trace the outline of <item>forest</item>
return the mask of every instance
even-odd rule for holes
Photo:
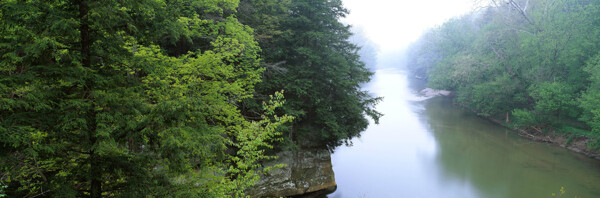
[[[459,17],[451,19],[443,24],[429,30],[418,40],[409,47],[409,68],[417,76],[426,78],[430,87],[455,91],[456,95],[455,102],[485,117],[501,120],[508,126],[524,128],[537,133],[557,133],[569,138],[590,137],[588,148],[598,150],[600,146],[600,1],[572,0],[492,0],[485,6]]]
[[[361,84],[368,82],[372,74],[358,56],[360,48],[348,41],[352,35],[350,27],[338,21],[348,13],[340,0],[120,0],[68,0],[34,1],[5,0],[0,2],[0,151],[0,197],[239,197],[259,179],[259,175],[276,167],[262,167],[261,162],[271,159],[273,151],[315,147],[332,149],[336,146],[346,144],[369,125],[368,116],[376,121],[383,115],[373,109],[379,100],[360,88]],[[595,92],[586,91],[581,100],[592,101]],[[584,72],[593,72],[594,65],[590,64]]]

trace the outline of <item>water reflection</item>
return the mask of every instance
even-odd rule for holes
[[[474,185],[481,197],[551,197],[551,192],[557,192],[563,185],[569,193],[569,198],[576,195],[584,197],[600,197],[599,191],[600,177],[598,162],[555,146],[526,140],[505,129],[452,106],[449,98],[436,98],[426,102],[426,112],[423,116],[427,121],[440,149],[435,159],[444,178],[451,180],[469,181]]]
[[[411,195],[429,195],[433,197],[465,197],[464,195],[474,194],[471,186],[460,183],[448,185],[433,186],[439,175],[435,167],[431,167],[434,163],[435,156],[438,151],[434,137],[429,133],[419,119],[417,110],[425,111],[423,103],[410,102],[417,97],[407,89],[408,85],[405,75],[398,70],[378,70],[374,79],[370,86],[370,91],[386,99],[376,108],[386,115],[380,120],[380,125],[373,125],[359,138],[355,139],[353,147],[339,147],[332,156],[332,160],[339,189],[329,197],[399,197]]]
[[[503,197],[551,197],[551,192],[557,192],[562,185],[570,192],[575,192],[584,197],[600,197],[599,190],[600,178],[599,163],[554,146],[524,140],[513,133],[452,106],[449,98],[435,98],[424,101],[409,90],[409,86],[418,87],[423,85],[408,83],[406,75],[396,69],[378,70],[371,84],[367,86],[372,93],[386,98],[377,108],[385,114],[378,125],[372,125],[360,137],[353,140],[354,145],[350,147],[340,146],[331,157],[339,189],[328,197]],[[576,194],[569,194],[570,198]]]

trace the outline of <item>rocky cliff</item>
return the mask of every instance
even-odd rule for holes
[[[265,166],[272,166],[278,164],[285,164],[285,167],[276,169],[261,176],[261,179],[253,189],[249,190],[249,194],[253,197],[269,197],[312,196],[317,196],[333,192],[337,188],[331,162],[330,151],[319,149],[309,149],[311,150],[284,151],[277,154],[279,159],[265,163]]]

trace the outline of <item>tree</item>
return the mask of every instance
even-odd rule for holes
[[[413,56],[411,62],[417,63],[414,69],[420,71],[427,70],[429,85],[438,88],[450,89],[456,91],[456,102],[484,116],[502,119],[524,127],[534,127],[538,131],[545,127],[550,130],[578,133],[595,125],[593,110],[585,110],[581,115],[583,108],[592,109],[597,104],[593,76],[594,57],[600,49],[598,45],[600,30],[600,3],[593,1],[578,1],[574,0],[558,1],[524,0],[492,0],[489,6],[449,21],[431,31],[422,38],[412,51],[422,51]],[[516,119],[510,119],[511,112]]]
[[[582,115],[580,119],[586,123],[590,128],[592,133],[596,135],[596,137],[600,137],[600,55],[597,55],[590,59],[588,63],[584,69],[589,75],[590,85],[586,91],[582,95],[578,100],[579,106],[583,111]]]
[[[280,28],[282,21],[284,21],[288,14],[290,2],[289,0],[241,0],[240,5],[238,10],[239,18],[242,23],[251,27],[254,29],[255,36],[260,44],[261,48],[267,49],[279,47],[272,44],[273,39],[283,33]]]
[[[546,125],[550,124],[561,125],[561,118],[569,114],[569,110],[574,109],[573,102],[574,101],[572,88],[565,83],[555,82],[547,82],[535,85],[529,88],[531,97],[535,102],[533,109],[534,116],[537,116],[538,123],[531,123],[529,124],[542,125]]]
[[[376,69],[377,63],[377,53],[379,50],[379,46],[368,38],[365,31],[362,27],[351,27],[352,36],[349,38],[349,42],[359,47],[359,49],[357,53],[360,57],[360,61],[364,63],[366,68],[372,70]]]
[[[299,143],[303,146],[326,146],[331,149],[359,135],[367,126],[369,122],[364,116],[365,114],[377,120],[381,115],[373,109],[373,105],[380,99],[371,97],[367,92],[361,90],[360,85],[368,81],[372,73],[366,69],[359,59],[356,46],[348,42],[350,35],[350,27],[339,22],[339,18],[347,15],[347,10],[342,7],[342,2],[338,0],[330,1],[299,0],[290,2],[285,18],[280,18],[280,24],[276,32],[282,32],[267,43],[261,41],[261,46],[278,46],[276,47],[263,47],[262,56],[266,63],[271,63],[264,76],[264,81],[257,87],[258,93],[269,93],[282,89],[286,91],[287,102],[282,111],[297,118],[291,129],[286,132],[286,139]]]
[[[0,5],[0,95],[0,162],[1,182],[9,185],[5,192],[10,196],[34,197],[39,196],[100,197],[105,196],[135,197],[148,196],[218,197],[243,194],[243,189],[258,179],[257,162],[268,157],[263,153],[278,132],[274,129],[292,118],[287,116],[279,117],[272,114],[282,96],[278,93],[269,104],[265,103],[263,117],[255,121],[248,121],[241,115],[238,105],[243,99],[251,97],[262,71],[258,64],[259,47],[254,39],[250,28],[239,23],[233,14],[239,2],[229,0],[207,1],[77,1],[3,1]]]

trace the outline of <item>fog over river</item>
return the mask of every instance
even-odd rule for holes
[[[338,188],[336,192],[327,196],[332,198],[373,197],[455,197],[459,198],[476,197],[504,198],[509,197],[552,197],[552,193],[558,193],[563,186],[566,191],[565,197],[600,197],[600,162],[557,146],[531,141],[518,136],[513,132],[462,110],[453,105],[451,97],[439,97],[427,99],[418,96],[418,90],[424,89],[424,83],[415,80],[399,69],[380,69],[375,72],[371,83],[364,87],[375,95],[384,97],[384,101],[377,106],[378,110],[385,114],[378,125],[372,124],[360,137],[353,140],[353,145],[349,147],[343,146],[337,148],[332,156],[333,167]]]

